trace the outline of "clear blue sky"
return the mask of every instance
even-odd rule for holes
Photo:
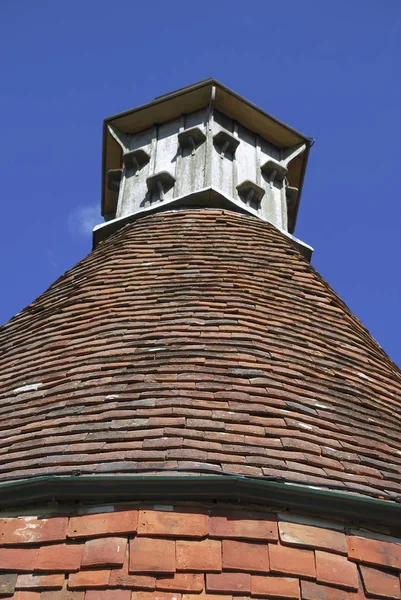
[[[1,122],[1,280],[0,323],[4,322],[44,291],[56,278],[91,250],[90,228],[100,220],[100,179],[102,119],[151,100],[156,96],[212,76],[303,133],[316,139],[310,158],[295,235],[315,247],[313,263],[394,360],[401,366],[401,246],[401,192],[398,178],[401,166],[401,0],[222,0],[191,2],[178,0],[138,2],[131,0],[0,0]]]

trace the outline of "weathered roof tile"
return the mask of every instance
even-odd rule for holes
[[[250,594],[251,588],[251,576],[247,573],[210,573],[206,575],[206,588],[207,592],[216,593],[231,593],[244,595],[246,594]]]
[[[127,546],[127,539],[120,537],[108,537],[106,538],[92,539],[85,542],[81,566],[85,568],[92,567],[90,568],[107,567],[115,567],[123,565]]]
[[[61,589],[64,584],[64,573],[60,573],[58,574],[26,574],[18,575],[16,586],[15,586],[17,590],[24,590],[37,589],[41,590],[52,589]]]
[[[294,578],[273,576],[257,575],[251,575],[251,590],[252,596],[259,596],[274,597],[290,599],[300,599],[300,584],[299,580]]]
[[[39,548],[5,548],[0,548],[0,560],[1,570],[5,571],[18,572],[22,573],[25,572],[30,572],[34,569],[39,552]]]
[[[204,538],[209,532],[208,514],[200,509],[194,510],[184,508],[179,510],[140,510],[138,522],[138,536],[156,536],[180,538]]]
[[[130,510],[128,511],[119,511],[95,514],[89,514],[73,517],[69,520],[68,531],[68,536],[72,538],[79,538],[126,533],[128,534],[137,532],[138,510]]]
[[[341,532],[328,529],[295,523],[287,522],[280,522],[279,527],[280,539],[282,544],[287,545],[319,549],[342,554],[348,554],[348,549],[347,542],[345,534]]]
[[[401,570],[401,545],[379,540],[356,536],[349,536],[347,540],[348,544],[348,554],[351,560],[377,566],[397,568]]]
[[[285,546],[270,544],[269,546],[270,566],[271,572],[278,574],[292,575],[309,578],[315,578],[316,576],[314,552],[309,550],[290,548]]]
[[[357,567],[345,557],[318,550],[315,552],[316,560],[316,569],[317,581],[320,583],[342,587],[348,590],[357,591],[359,586]]]
[[[8,597],[13,595],[15,590],[18,576],[16,573],[0,573],[0,597]]]
[[[169,573],[174,574],[176,570],[175,541],[164,539],[157,539],[138,537],[130,541],[130,550],[129,573]]]
[[[78,571],[81,565],[84,547],[84,544],[55,544],[53,545],[49,545],[41,546],[38,552],[37,559],[35,563],[35,571],[54,571],[59,572]]]
[[[254,572],[269,572],[269,552],[267,543],[256,543],[233,540],[222,540],[222,564],[224,570]]]
[[[94,570],[83,570],[70,574],[68,580],[68,590],[83,589],[88,589],[93,588],[100,589],[109,587],[111,575],[111,570],[103,569],[98,569]]]
[[[216,540],[186,541],[176,541],[176,550],[177,570],[181,571],[198,572],[221,572],[222,568],[222,555],[221,542]]]
[[[64,541],[66,537],[68,519],[64,517],[60,517],[49,519],[36,519],[20,517],[21,518],[0,519],[0,545],[34,544],[44,542]]]
[[[241,510],[225,509],[216,509],[211,510],[210,525],[210,537],[233,539],[256,540],[268,540],[272,541],[278,539],[277,519],[275,515],[270,513],[254,511],[247,511],[246,516]]]

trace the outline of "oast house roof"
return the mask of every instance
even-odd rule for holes
[[[1,412],[0,477],[1,483],[46,475],[87,474],[231,474],[265,478],[394,500],[401,492],[401,429],[399,417],[401,373],[356,318],[283,233],[258,218],[215,209],[169,211],[140,218],[112,235],[0,330],[0,408]]]

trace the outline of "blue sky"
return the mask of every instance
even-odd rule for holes
[[[313,263],[397,364],[401,366],[401,246],[401,195],[398,178],[401,162],[401,0],[287,0],[219,0],[194,3],[179,0],[143,2],[123,0],[2,0],[0,4],[1,132],[0,159],[2,225],[0,238],[1,270],[0,324],[6,321],[47,288],[61,274],[91,250],[91,227],[100,221],[100,178],[102,121],[105,117],[149,101],[161,94],[212,76],[290,125],[317,140],[311,152],[295,235],[315,247]]]

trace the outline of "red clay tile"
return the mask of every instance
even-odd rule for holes
[[[64,583],[64,573],[58,574],[25,574],[19,575],[17,580],[16,589],[61,589]]]
[[[349,550],[348,557],[352,560],[370,565],[385,566],[401,569],[401,545],[395,543],[382,541],[356,536],[349,536],[347,541]]]
[[[111,570],[110,579],[110,587],[140,589],[155,590],[155,578],[147,575],[141,575],[129,574],[128,568],[129,564],[129,549],[127,546],[123,565],[120,569],[114,568]]]
[[[326,586],[310,581],[303,580],[299,583],[301,584],[302,600],[354,600],[354,592],[348,592],[345,590],[333,587]]]
[[[269,544],[270,569],[272,573],[284,574],[287,575],[296,575],[302,577],[315,578],[316,574],[315,565],[315,559],[314,552],[307,550],[278,545]]]
[[[176,552],[177,570],[182,571],[220,572],[222,569],[222,555],[221,542],[216,540],[211,540],[210,539],[197,541],[185,541],[177,540],[176,545]]]
[[[267,543],[257,543],[242,542],[235,540],[222,540],[222,547],[223,570],[229,570],[267,573],[269,570],[269,553]]]
[[[104,538],[92,539],[85,542],[82,561],[82,567],[93,567],[122,566],[124,562],[124,559],[127,547],[127,538],[108,537]]]
[[[106,588],[109,586],[111,570],[95,569],[97,570],[83,570],[69,575],[67,584],[69,589],[82,588]]]
[[[205,537],[208,533],[208,515],[200,509],[188,510],[178,508],[174,510],[167,510],[163,511],[157,510],[140,510],[138,520],[138,535],[151,536],[200,538]]]
[[[348,549],[346,537],[344,533],[323,528],[288,522],[280,522],[279,527],[280,539],[282,544],[325,550],[342,554],[348,554]]]
[[[89,590],[85,592],[85,600],[131,600],[131,590],[115,589],[110,590]]]
[[[206,589],[208,593],[210,592],[244,594],[249,594],[251,590],[251,576],[246,573],[237,573],[232,572],[228,573],[210,573],[206,575]]]
[[[61,589],[63,590],[44,591],[40,593],[40,600],[84,600],[85,592],[83,591],[70,590],[66,588]],[[28,597],[26,600],[30,600]]]
[[[19,517],[11,519],[0,519],[0,545],[11,545],[32,544],[44,542],[48,542],[63,541],[66,537],[68,519],[65,517],[54,517],[47,519],[36,519]]]
[[[39,551],[35,566],[35,571],[56,571],[61,572],[76,571],[80,569],[83,554],[84,544],[51,544],[53,545],[42,546]]]
[[[214,509],[211,514],[210,521],[210,537],[233,539],[256,540],[272,540],[278,540],[277,520],[276,516],[269,513],[250,511],[233,510],[219,509]]]
[[[1,569],[6,571],[29,572],[33,571],[39,553],[39,549],[17,548],[0,548],[0,561]]]
[[[131,534],[137,532],[138,510],[129,510],[127,511],[119,511],[94,514],[89,514],[70,518],[69,522],[67,535],[72,538],[89,537],[118,534]]]
[[[368,567],[362,566],[360,568],[361,574],[366,592],[370,596],[384,598],[389,598],[398,600],[401,598],[400,581],[399,575]]]
[[[358,575],[357,568],[355,564],[347,560],[347,558],[342,556],[321,551],[315,551],[316,561],[316,573],[317,581],[320,583],[332,585],[350,590],[358,590]]]
[[[203,591],[202,593],[194,595],[193,593],[189,594],[182,594],[182,600],[233,600],[232,595],[224,594],[225,595],[218,594],[214,594]],[[240,596],[235,596],[236,600],[248,600],[248,598]]]
[[[300,599],[300,584],[299,579],[275,576],[267,576],[251,575],[251,590],[252,596],[266,596],[270,598]]]
[[[204,585],[204,575],[195,573],[177,573],[173,576],[169,577],[156,577],[156,590],[167,590],[183,592],[202,592]]]
[[[20,591],[16,591],[15,593],[10,600],[41,600],[41,599],[43,592],[35,592],[22,590]],[[78,599],[78,598],[75,600],[84,600],[83,595],[82,598]],[[54,598],[54,600],[60,600],[55,598]]]
[[[117,569],[112,569],[109,583],[110,587],[123,588],[137,589],[142,590],[154,590],[156,586],[156,581],[154,577],[143,575],[128,574],[124,573]]]
[[[300,439],[291,437],[282,437],[281,440],[284,449],[289,450],[300,450],[300,451],[319,455],[321,452],[320,445],[309,442],[304,439]]]
[[[137,591],[133,591],[132,594],[131,600],[181,600],[181,593],[163,592],[155,592]],[[198,595],[191,598],[191,600],[198,600]],[[120,600],[118,597],[116,600]]]
[[[163,539],[147,538],[138,537],[130,541],[129,554],[129,573],[175,573],[176,568],[175,551],[175,541]]]

